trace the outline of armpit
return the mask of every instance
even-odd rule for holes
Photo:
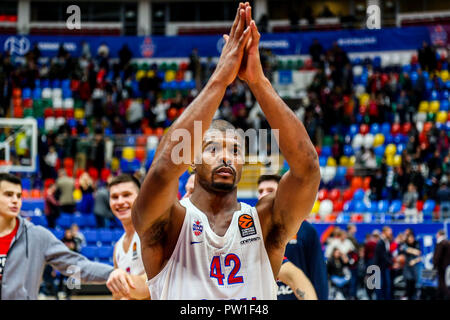
[[[148,246],[162,245],[167,242],[167,231],[166,233],[168,222],[169,224],[169,219],[165,218],[166,219],[162,219],[155,221],[155,223],[146,231],[144,239],[145,245]]]

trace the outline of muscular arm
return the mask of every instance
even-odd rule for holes
[[[247,10],[246,21],[251,31],[251,37],[245,49],[245,53],[239,73],[239,77],[247,83],[265,115],[272,129],[279,133],[277,141],[283,155],[289,164],[290,169],[282,178],[276,193],[262,198],[262,202],[257,204],[257,208],[261,221],[269,256],[276,258],[271,260],[274,274],[278,271],[285,245],[297,232],[302,222],[310,212],[314,203],[320,181],[320,173],[317,153],[309,137],[305,128],[301,122],[275,91],[270,82],[264,75],[259,54],[259,45],[260,35],[257,29],[255,21],[251,19],[251,11]]]
[[[293,291],[298,300],[318,300],[315,290],[310,281],[307,277],[302,270],[295,266],[292,262],[288,261],[281,266],[280,271],[278,275],[279,280],[288,285]]]
[[[193,161],[195,152],[201,147],[203,135],[209,127],[225,92],[226,88],[236,77],[242,60],[244,45],[250,36],[249,27],[244,32],[245,24],[245,11],[240,4],[229,36],[228,36],[216,69],[205,87],[197,97],[174,123],[161,141],[157,149],[153,163],[143,183],[139,194],[133,207],[132,214],[133,223],[142,243],[142,252],[148,276],[151,278],[156,275],[173,251],[185,214],[185,209],[177,201],[178,179]],[[185,151],[189,148],[190,154],[179,153],[180,143],[184,143]],[[182,157],[181,163],[177,163],[173,157],[173,153]],[[199,121],[202,125],[200,130],[194,130],[195,121]]]

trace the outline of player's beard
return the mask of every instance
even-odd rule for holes
[[[216,191],[228,192],[232,191],[235,187],[234,181],[233,179],[233,183],[229,183],[215,182],[213,181],[211,185],[211,188]]]

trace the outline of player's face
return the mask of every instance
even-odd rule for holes
[[[132,206],[138,194],[138,190],[136,186],[133,182],[122,182],[124,183],[117,184],[110,187],[110,206],[113,213],[121,222],[131,220],[131,212]]]
[[[17,217],[20,211],[22,204],[22,189],[20,185],[11,183],[7,181],[2,181],[0,184],[0,216],[6,218],[12,218]]]
[[[261,182],[258,186],[258,200],[260,199],[266,195],[276,191],[278,187],[278,183],[277,182],[273,180],[268,180],[270,181],[265,181]]]
[[[225,133],[220,135],[216,134],[209,134],[207,131],[202,145],[201,164],[196,164],[196,175],[198,178],[198,183],[204,188],[213,192],[229,192],[235,189],[240,179],[245,157],[240,138],[234,137],[227,137]]]

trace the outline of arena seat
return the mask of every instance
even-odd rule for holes
[[[111,244],[113,241],[113,231],[112,231],[108,229],[101,229],[99,230],[98,231],[98,240],[103,244]]]
[[[85,237],[86,241],[88,245],[96,245],[98,241],[98,235],[96,230],[84,230],[83,233]]]
[[[98,254],[98,247],[94,246],[89,246],[89,245],[82,248],[81,249],[81,254],[83,255],[90,260],[97,260]]]
[[[97,249],[97,256],[100,260],[100,261],[112,259],[114,250],[114,247],[110,245],[103,245]]]
[[[69,229],[73,222],[73,217],[71,214],[61,213],[56,222],[57,225],[64,229]]]

